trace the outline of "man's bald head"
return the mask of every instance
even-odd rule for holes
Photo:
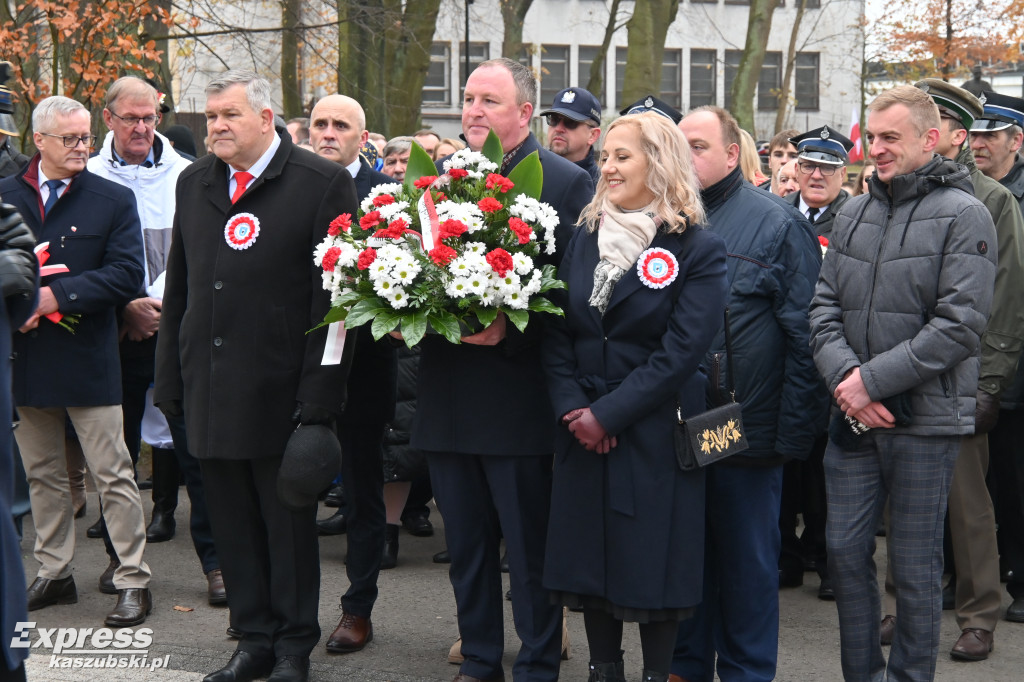
[[[360,147],[367,139],[367,135],[364,110],[357,100],[347,96],[336,94],[320,99],[312,110],[310,118],[310,143],[317,154],[346,166],[356,161]]]

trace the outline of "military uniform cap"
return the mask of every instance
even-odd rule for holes
[[[1014,125],[1024,127],[1024,99],[993,92],[984,92],[979,99],[985,109],[982,116],[974,121],[974,125],[970,128],[971,132],[990,132],[1002,130]]]
[[[648,95],[643,98],[621,110],[620,114],[624,116],[629,115],[649,112],[653,112],[659,114],[668,118],[677,124],[682,120],[683,116],[680,112],[665,102],[652,95]]]
[[[822,164],[837,166],[844,166],[849,162],[848,153],[855,144],[848,138],[829,126],[826,125],[789,139],[790,143],[796,147],[799,153],[798,158]]]
[[[962,124],[965,129],[970,130],[974,124],[975,120],[983,116],[984,110],[981,101],[971,93],[962,88],[937,78],[927,78],[914,84],[914,86],[928,94],[939,108],[941,113],[948,115]]]
[[[538,112],[540,116],[551,114],[557,114],[578,122],[589,120],[596,126],[601,126],[601,105],[597,98],[586,89],[578,87],[572,87],[561,90],[556,94],[552,104],[548,109]]]

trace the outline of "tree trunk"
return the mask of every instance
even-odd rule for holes
[[[148,18],[145,23],[145,33],[156,41],[157,47],[162,53],[161,61],[147,65],[157,75],[154,79],[162,90],[164,97],[164,103],[169,109],[168,113],[163,114],[161,124],[164,129],[176,123],[176,107],[173,86],[173,76],[171,72],[167,36],[170,28],[164,23]],[[155,0],[154,4],[170,14],[172,9],[170,0]]]
[[[388,71],[388,119],[385,133],[389,138],[396,135],[410,135],[421,127],[421,95],[425,78],[430,65],[430,50],[436,26],[441,0],[420,0],[416,3],[408,2],[401,22],[401,36],[396,36],[389,49],[389,54],[394,54],[394,61]]]
[[[808,0],[799,0],[787,51],[785,69],[778,98],[778,105],[775,122],[774,133],[785,129],[785,121],[788,115],[789,107],[789,97],[796,56],[798,35]]]
[[[281,0],[282,26],[281,77],[283,115],[286,120],[301,115],[303,111],[303,104],[298,65],[298,55],[299,37],[296,27],[300,24],[302,0]]]
[[[732,113],[741,127],[754,135],[755,128],[754,111],[754,97],[759,75],[763,64],[773,14],[779,0],[751,0],[745,46],[731,89]]]
[[[533,0],[499,0],[501,14],[503,21],[503,29],[502,56],[514,60],[518,60],[523,46],[523,26],[526,15],[532,4]]]
[[[591,66],[589,80],[585,88],[597,97],[599,101],[603,101],[602,93],[604,88],[604,77],[605,63],[609,47],[614,33],[619,27],[616,23],[621,0],[612,0],[604,35],[600,48]]]
[[[637,0],[632,16],[627,23],[628,47],[627,58],[621,102],[617,102],[616,106],[623,106],[651,93],[660,94],[661,80],[665,40],[668,28],[675,21],[679,0]]]

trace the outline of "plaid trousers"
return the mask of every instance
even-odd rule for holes
[[[829,442],[824,461],[828,506],[826,537],[829,569],[834,585],[840,625],[842,671],[847,682],[926,681],[934,678],[940,636],[944,519],[954,466],[960,446],[961,437],[892,434],[878,428],[862,436],[862,449],[845,450]],[[890,507],[891,564],[897,592],[897,623],[887,667],[879,641],[880,597],[874,559],[876,533],[887,499]]]

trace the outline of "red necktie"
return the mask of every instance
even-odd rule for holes
[[[232,204],[236,203],[239,198],[243,195],[249,183],[255,177],[246,171],[235,172],[234,178],[236,182],[236,187],[232,196],[231,199]]]

